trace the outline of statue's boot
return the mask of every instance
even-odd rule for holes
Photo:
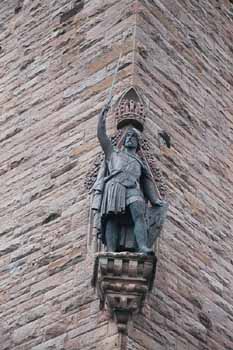
[[[154,251],[151,249],[145,246],[143,246],[139,248],[139,253],[144,253],[142,254],[147,255],[149,256],[154,255]]]
[[[138,231],[135,232],[137,244],[139,248],[138,251],[139,253],[143,253],[145,255],[154,255],[153,249],[150,248],[146,246],[145,241],[146,243],[147,239],[145,232],[141,231],[143,232],[138,233]]]

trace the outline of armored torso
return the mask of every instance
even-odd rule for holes
[[[139,183],[142,172],[142,168],[143,164],[141,160],[135,155],[128,154],[127,152],[119,151],[117,150],[112,153],[111,157],[109,163],[108,161],[109,180],[114,181],[119,183],[127,188],[139,188]]]
[[[144,201],[143,194],[140,187],[140,178],[142,174],[143,167],[143,163],[136,155],[132,155],[122,151],[114,150],[111,155],[110,159],[107,163],[107,175],[104,179],[104,186],[102,202],[101,207],[101,215],[118,214],[125,212],[127,206],[136,201]]]

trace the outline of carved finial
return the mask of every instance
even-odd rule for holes
[[[117,127],[117,129],[120,129],[128,125],[132,125],[136,128],[141,131],[143,131],[144,127],[145,119],[145,107],[141,98],[138,93],[134,87],[132,87],[125,92],[124,92],[119,101],[117,106],[115,110],[115,116]]]

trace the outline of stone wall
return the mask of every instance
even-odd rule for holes
[[[144,314],[137,319],[132,335],[132,349],[182,349],[228,350],[233,349],[233,312],[232,277],[233,272],[232,249],[233,236],[232,183],[233,156],[232,147],[233,134],[232,123],[233,48],[232,44],[233,30],[233,6],[230,2],[198,1],[141,1],[137,22],[137,52],[136,67],[137,83],[142,89],[150,102],[150,119],[148,123],[148,133],[153,141],[154,130],[160,128],[165,129],[171,136],[173,148],[161,150],[161,165],[167,178],[168,196],[170,205],[169,216],[160,244],[160,254],[156,285],[144,309]]]
[[[143,350],[184,350],[233,350],[232,244],[233,206],[232,200],[233,164],[232,134],[233,70],[232,58],[233,6],[230,1],[162,0],[158,1],[108,0],[73,1],[69,0],[34,1],[30,0],[4,0],[1,5],[0,18],[0,189],[0,330],[1,350],[66,350],[119,349],[119,341],[114,323],[110,322],[106,313],[100,312],[96,295],[90,284],[93,265],[93,254],[87,241],[88,229],[89,197],[84,187],[84,180],[99,149],[96,137],[96,121],[110,88],[115,66],[122,49],[123,57],[117,82],[114,90],[115,98],[129,85],[134,84],[140,88],[149,107],[149,114],[145,132],[153,146],[168,186],[169,214],[160,243],[158,270],[154,287],[141,314],[130,327],[128,349]],[[165,129],[171,136],[172,148],[159,150],[157,136],[159,129]],[[110,115],[108,127],[113,132],[114,122]]]

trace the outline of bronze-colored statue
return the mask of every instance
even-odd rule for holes
[[[105,156],[105,160],[102,165],[95,183],[93,187],[94,197],[92,205],[92,209],[96,211],[96,216],[99,221],[99,229],[101,234],[102,240],[108,251],[113,252],[128,250],[142,253],[148,255],[153,254],[152,246],[154,242],[161,230],[167,208],[167,204],[160,200],[158,191],[156,190],[150,170],[144,159],[140,158],[138,154],[140,147],[140,138],[139,131],[131,125],[126,130],[123,140],[123,150],[113,146],[111,141],[106,132],[106,118],[110,105],[110,101],[102,111],[99,116],[97,131],[97,135]]]

